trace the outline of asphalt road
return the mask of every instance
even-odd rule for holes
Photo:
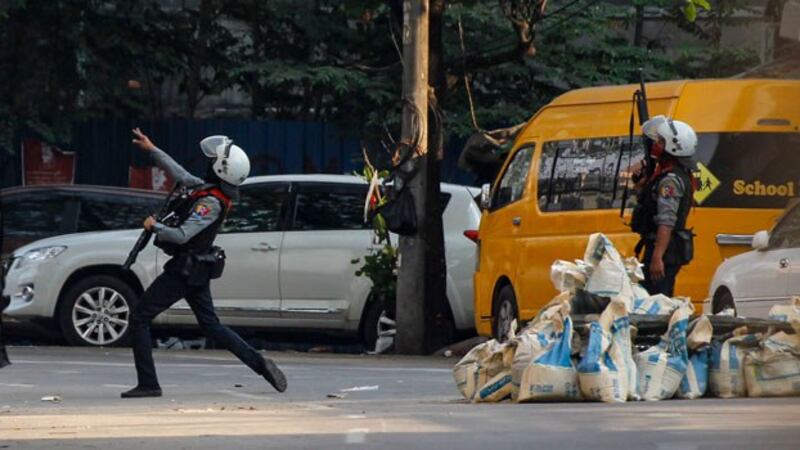
[[[119,393],[136,381],[128,349],[94,349],[43,347],[11,347],[12,366],[0,370],[0,449],[87,448],[118,449],[162,448],[167,449],[271,448],[302,449],[364,448],[399,449],[416,448],[457,449],[554,448],[631,449],[800,449],[800,398],[674,401],[610,405],[591,403],[569,404],[469,404],[461,401],[450,374],[453,359],[280,353],[272,355],[288,374],[289,388],[285,394],[276,393],[260,378],[223,351],[160,351],[155,354],[165,396],[157,399],[119,399]],[[40,400],[48,395],[61,397],[58,403]],[[367,387],[361,391],[341,392],[352,387]],[[328,394],[344,394],[344,398],[327,398]]]

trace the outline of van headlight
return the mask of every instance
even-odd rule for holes
[[[16,267],[21,268],[26,264],[32,262],[36,262],[48,259],[54,258],[64,252],[68,248],[65,246],[50,246],[46,247],[43,247],[30,250],[19,257]]]

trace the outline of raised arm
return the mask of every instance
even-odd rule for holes
[[[133,143],[149,154],[157,166],[163,170],[178,183],[184,186],[191,187],[197,186],[203,184],[204,180],[191,174],[166,153],[155,146],[150,140],[138,127],[133,130],[134,137]]]

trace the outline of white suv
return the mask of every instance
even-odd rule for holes
[[[370,348],[377,337],[382,306],[370,298],[370,280],[354,275],[358,267],[351,260],[362,257],[373,247],[372,232],[363,221],[363,207],[367,189],[366,183],[357,177],[344,175],[288,175],[251,177],[240,189],[241,199],[234,206],[215,243],[224,248],[228,256],[224,276],[212,282],[212,293],[221,321],[233,327],[335,330],[361,334]],[[64,235],[33,242],[15,251],[7,271],[4,295],[10,297],[11,303],[5,312],[9,316],[55,319],[68,342],[79,345],[107,346],[125,342],[131,309],[143,291],[155,278],[168,257],[151,244],[143,250],[129,273],[120,268],[141,230],[124,230]],[[474,199],[479,189],[442,183],[443,217],[447,265],[447,293],[455,329],[462,330],[474,328],[472,275],[475,262],[475,244],[465,236],[464,231],[478,229],[480,210]],[[156,319],[163,325],[191,325],[196,323],[187,303],[182,300]]]

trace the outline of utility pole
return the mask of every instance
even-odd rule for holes
[[[405,173],[415,173],[407,185],[414,198],[417,218],[417,232],[410,236],[401,236],[399,244],[399,267],[396,306],[397,334],[395,340],[396,352],[404,354],[421,354],[425,353],[426,245],[423,233],[426,228],[427,178],[427,152],[428,138],[427,134],[428,114],[428,60],[429,0],[403,0],[403,29],[402,34],[404,69],[403,78],[403,108],[401,142],[417,143],[419,147],[405,149],[415,153],[402,169]]]

